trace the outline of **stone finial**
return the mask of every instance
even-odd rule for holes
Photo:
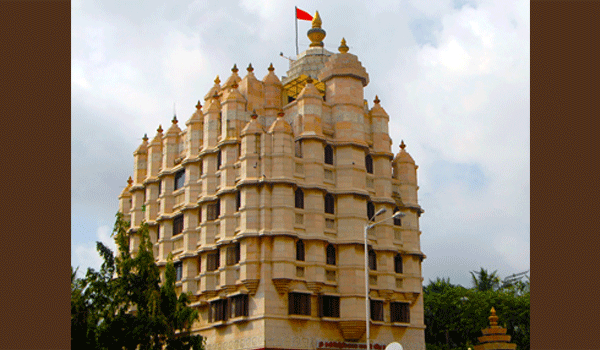
[[[271,72],[275,70],[272,63],[271,62],[269,68],[268,66],[268,71]]]
[[[232,89],[237,89],[239,85],[238,86],[237,82],[234,81],[232,85],[231,84]]]
[[[127,181],[129,187],[130,186],[134,183],[133,182],[132,178],[130,175]]]
[[[147,142],[148,140],[147,134],[145,132],[143,139],[144,142]]]
[[[199,109],[198,110],[202,108],[202,106],[200,102],[200,100],[199,99],[195,107],[197,108],[195,109]]]
[[[403,140],[401,140],[400,148],[403,150],[404,150],[406,146]]]
[[[253,68],[251,63],[250,62],[248,68],[247,66],[247,71],[249,72],[253,72],[254,68]]]
[[[252,120],[253,119],[257,119],[258,116],[255,109],[253,109],[253,111],[251,115]]]
[[[234,64],[233,68],[230,70],[234,73],[237,73],[239,71],[236,64]]]
[[[379,100],[378,96],[377,94],[373,102],[376,104],[379,104],[380,102],[380,98]]]
[[[307,83],[312,84],[313,82],[313,78],[309,76],[308,77],[306,80]]]
[[[219,75],[217,75],[214,81],[214,83],[218,85],[218,83],[219,85],[221,81],[220,80]]]
[[[346,41],[344,37],[343,39],[342,37],[341,44],[338,49],[340,53],[347,53],[349,51],[349,47],[346,45]]]
[[[280,111],[277,113],[278,118],[282,118],[285,114],[286,113],[282,110],[278,110]]]
[[[158,133],[162,133],[163,131],[162,127],[160,124],[157,130]]]
[[[178,122],[178,121],[175,115],[172,120],[173,125],[174,124],[177,124]]]
[[[493,329],[493,327],[497,327],[498,316],[496,316],[496,312],[494,307],[492,307],[490,311],[491,311],[491,316],[489,316],[490,325]]]

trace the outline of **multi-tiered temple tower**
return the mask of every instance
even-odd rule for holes
[[[400,152],[394,156],[388,131],[389,117],[376,96],[371,108],[364,98],[363,88],[369,83],[369,76],[355,55],[350,53],[343,38],[338,53],[328,52],[323,45],[324,32],[318,12],[309,31],[310,47],[291,62],[287,77],[280,80],[271,65],[262,81],[256,78],[251,64],[242,79],[235,64],[230,77],[222,84],[219,78],[181,130],[175,117],[166,132],[160,126],[151,142],[146,136],[134,154],[134,176],[120,196],[120,210],[132,224],[132,247],[137,247],[136,229],[143,221],[148,222],[158,264],[164,266],[170,253],[175,261],[178,292],[191,293],[194,307],[199,309],[201,318],[191,329],[207,338],[207,349],[356,349],[366,346],[363,230],[368,218],[383,207],[388,210],[378,220],[401,210],[404,218],[384,221],[369,232],[369,272],[371,316],[370,338],[375,350],[395,340],[408,349],[424,349],[424,328],[419,217],[422,212],[417,199],[416,165],[402,142]]]

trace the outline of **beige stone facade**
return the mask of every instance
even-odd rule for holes
[[[397,340],[407,350],[424,349],[424,328],[419,217],[422,212],[417,197],[416,165],[402,143],[400,152],[394,156],[388,131],[389,117],[377,98],[371,107],[364,98],[363,90],[370,78],[355,55],[350,54],[344,40],[336,54],[317,45],[324,35],[319,23],[313,22],[312,46],[291,62],[287,77],[277,78],[271,65],[262,81],[256,78],[252,66],[248,67],[244,77],[239,77],[237,66],[222,86],[219,78],[181,130],[175,117],[166,132],[160,126],[151,142],[147,137],[134,153],[134,176],[120,197],[120,209],[131,222],[133,233],[143,220],[149,224],[158,264],[164,266],[170,253],[173,257],[178,275],[177,291],[191,293],[194,307],[198,307],[201,317],[192,330],[206,337],[207,350],[244,349],[359,349],[365,346],[364,228],[368,218],[383,207],[388,211],[375,220],[388,218],[398,209],[406,215],[400,220],[386,220],[369,231],[369,278],[372,316],[370,338],[375,350]]]

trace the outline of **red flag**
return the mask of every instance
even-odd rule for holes
[[[296,8],[296,18],[300,20],[303,20],[312,21],[313,17],[308,13],[300,9]]]

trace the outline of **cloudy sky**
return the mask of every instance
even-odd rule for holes
[[[225,81],[234,63],[242,70],[251,62],[259,79],[263,78],[271,61],[278,76],[286,75],[288,61],[278,55],[295,56],[294,5],[312,14],[318,9],[326,31],[325,48],[336,53],[342,36],[370,75],[370,83],[365,89],[365,98],[371,102],[377,94],[390,117],[390,130],[395,154],[402,139],[418,165],[419,199],[425,211],[421,218],[421,249],[428,256],[422,265],[425,280],[448,276],[455,283],[470,286],[470,272],[481,267],[497,271],[502,277],[529,269],[530,249],[530,147],[529,132],[530,38],[529,1],[438,0],[434,1],[303,1],[265,0],[179,1],[172,3],[160,1],[100,1],[72,0],[71,179],[71,265],[98,268],[101,261],[94,248],[98,239],[114,247],[110,235],[118,205],[117,198],[133,171],[133,152],[146,132],[152,138],[159,124],[168,126],[175,110],[180,121],[188,120],[218,74]],[[310,42],[306,35],[311,22],[299,21],[299,47],[302,52]]]

